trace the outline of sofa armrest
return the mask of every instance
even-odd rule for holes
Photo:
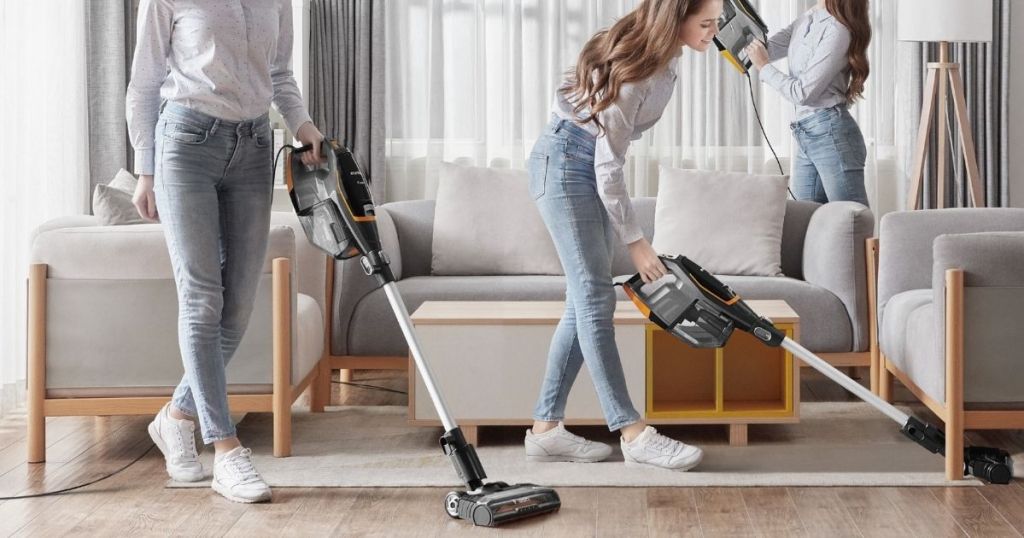
[[[30,259],[32,264],[48,264],[48,278],[55,279],[137,280],[158,279],[174,279],[162,226],[157,224],[115,226],[91,226],[47,229],[36,236],[32,244]],[[295,236],[291,228],[284,226],[271,226],[267,252],[263,266],[263,273],[272,272],[272,259],[279,257],[285,257],[295,261]]]
[[[369,277],[364,273],[358,257],[339,261],[335,265],[334,295],[332,302],[334,310],[331,331],[331,355],[342,356],[349,354],[349,339],[350,323],[356,307],[360,301],[377,288],[375,279]],[[385,206],[378,206],[375,210],[377,227],[382,249],[388,256],[393,274],[398,281],[402,278],[402,259],[397,230],[393,219]]]
[[[1024,342],[1019,330],[1019,317],[1024,301],[1024,232],[991,232],[939,235],[933,243],[932,289],[935,315],[935,335],[946,335],[946,273],[951,270],[963,271],[963,313],[962,320],[964,363],[964,399],[969,402],[1019,402],[1024,399],[1024,377],[1006,374],[1020,368],[1019,351]],[[936,338],[935,345],[940,357],[944,357],[946,338]]]
[[[945,274],[948,269],[960,269],[964,271],[965,287],[1024,287],[1024,231],[1017,232],[988,232],[940,235],[935,240],[933,246],[932,290],[941,290],[945,284]]]
[[[836,202],[823,205],[815,211],[808,224],[803,253],[803,274],[806,281],[826,289],[838,297],[844,305],[850,318],[853,340],[852,351],[858,352],[868,350],[869,343],[866,250],[866,240],[872,236],[874,229],[874,216],[868,207],[852,202]]]
[[[905,291],[928,288],[931,284],[933,268],[933,247],[935,239],[941,234],[962,234],[982,232],[1015,231],[1024,231],[1024,208],[966,208],[891,212],[881,218],[879,237],[878,308],[881,318],[889,298]]]

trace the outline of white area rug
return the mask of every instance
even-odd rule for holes
[[[601,427],[570,428],[576,432],[612,444],[615,452],[609,461],[591,464],[557,463],[528,463],[523,456],[523,427],[482,427],[478,452],[490,479],[556,486],[613,486],[636,487],[679,486],[906,486],[979,485],[979,481],[946,482],[943,471],[943,459],[924,450],[902,436],[896,424],[865,403],[803,403],[800,424],[750,426],[748,447],[728,447],[725,426],[675,426],[658,428],[665,434],[702,447],[706,455],[700,467],[686,473],[624,467],[616,436]],[[405,407],[335,407],[322,414],[298,413],[293,417],[293,455],[288,458],[272,458],[272,419],[270,414],[249,414],[238,426],[240,440],[254,450],[256,467],[272,487],[453,487],[462,485],[437,443],[441,429],[408,426]],[[168,487],[207,487],[209,481],[190,484],[169,482]],[[212,469],[212,450],[200,454],[206,470]]]

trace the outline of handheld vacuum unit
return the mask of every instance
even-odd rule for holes
[[[336,259],[344,259],[360,256],[360,263],[365,273],[375,279],[386,295],[407,341],[417,369],[425,384],[445,430],[440,442],[443,453],[450,459],[460,479],[466,484],[467,490],[449,492],[444,501],[445,512],[451,517],[472,521],[475,525],[496,526],[507,522],[556,511],[560,508],[560,498],[553,489],[530,484],[485,483],[486,474],[473,446],[467,442],[462,432],[450,414],[423,355],[410,318],[395,282],[388,257],[382,250],[377,229],[369,179],[363,175],[351,151],[334,140],[323,142],[322,155],[326,157],[326,164],[308,169],[298,156],[312,147],[296,148],[289,146],[282,149],[286,152],[285,179],[295,211],[310,242]]]
[[[725,0],[723,4],[723,12],[719,22],[719,32],[714,40],[717,47],[723,56],[738,70],[742,73],[747,73],[752,64],[743,49],[755,40],[767,44],[768,27],[749,3],[745,0]]]
[[[903,434],[931,452],[945,455],[945,434],[934,426],[907,414],[882,399],[788,337],[767,319],[758,315],[729,287],[691,260],[682,256],[671,257],[661,256],[669,273],[657,281],[645,284],[638,273],[622,284],[627,296],[648,319],[679,339],[695,347],[720,347],[728,341],[735,328],[752,334],[765,345],[784,348],[898,423]],[[1012,461],[1007,451],[986,447],[967,447],[964,451],[964,473],[998,484],[1008,484],[1012,477]]]

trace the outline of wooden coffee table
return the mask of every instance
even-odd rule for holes
[[[790,423],[799,421],[799,364],[785,349],[767,347],[748,334],[737,330],[723,349],[696,349],[684,344],[643,317],[630,302],[619,302],[614,317],[616,339],[631,400],[650,424],[727,424],[731,445],[746,445],[748,424]],[[471,442],[476,442],[478,427],[493,425],[529,425],[545,369],[549,345],[564,308],[563,302],[471,302],[427,301],[411,315],[427,361],[450,410]],[[587,368],[582,368],[570,394],[565,419],[566,424],[595,425],[606,424]],[[409,424],[437,427],[440,423],[420,378],[411,364],[409,370]],[[799,316],[783,301],[750,301],[748,305],[799,342]]]

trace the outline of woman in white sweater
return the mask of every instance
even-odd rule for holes
[[[556,92],[551,122],[536,143],[529,160],[530,184],[529,188],[550,233],[567,277],[566,309],[553,337],[542,387],[534,412],[534,422],[524,441],[528,460],[596,462],[609,457],[612,448],[569,433],[562,423],[568,394],[583,363],[587,365],[610,430],[621,432],[620,446],[626,463],[684,471],[700,463],[702,450],[662,436],[645,424],[630,400],[614,336],[613,319],[616,300],[611,274],[612,246],[616,238],[628,245],[633,264],[647,283],[662,277],[666,269],[640,229],[628,196],[622,170],[629,144],[658,121],[676,86],[675,66],[685,46],[701,53],[711,48],[723,7],[722,0],[644,0],[630,13],[586,42],[574,70]]]
[[[136,45],[126,103],[129,134],[135,150],[135,171],[141,175],[133,201],[143,217],[163,223],[178,293],[179,343],[185,373],[172,398],[149,424],[149,433],[165,457],[168,474],[177,481],[197,481],[205,478],[193,436],[197,421],[204,442],[215,447],[212,489],[236,502],[270,501],[271,491],[253,466],[250,450],[240,446],[228,407],[225,370],[246,330],[267,246],[273,187],[272,134],[267,114],[273,102],[298,140],[315,148],[302,157],[308,166],[320,162],[319,144],[323,137],[310,119],[289,66],[292,47],[291,1],[287,0],[243,0],[223,3],[198,0],[142,0],[139,8]]]

